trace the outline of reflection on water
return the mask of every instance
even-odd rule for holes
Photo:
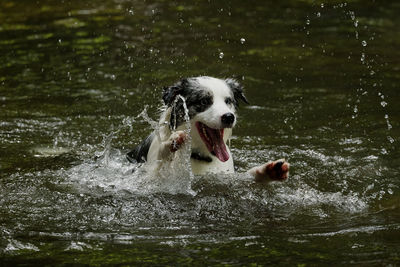
[[[0,81],[0,257],[4,263],[53,264],[192,264],[329,264],[383,265],[399,263],[399,162],[398,142],[399,130],[399,61],[398,14],[400,7],[396,1],[381,3],[355,1],[324,3],[284,1],[279,3],[221,2],[192,3],[112,1],[53,3],[53,1],[11,1],[0,2]],[[235,76],[242,80],[251,106],[241,106],[232,144],[237,174],[191,177],[187,164],[166,169],[163,177],[149,177],[139,166],[128,164],[124,154],[150,132],[149,118],[157,120],[162,86],[171,84],[183,76],[204,75],[222,77]],[[264,185],[255,184],[243,173],[251,167],[276,158],[287,158],[291,164],[291,176],[287,182]]]

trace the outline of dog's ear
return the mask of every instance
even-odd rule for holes
[[[243,86],[238,82],[234,79],[231,78],[225,79],[225,81],[232,91],[236,102],[237,107],[240,100],[246,103],[246,104],[250,104],[249,103],[244,94],[243,90]]]
[[[182,79],[182,80],[171,86],[163,88],[163,94],[162,98],[165,104],[169,106],[173,105],[172,104],[175,100],[176,96],[184,94],[183,93],[187,83],[187,79]]]

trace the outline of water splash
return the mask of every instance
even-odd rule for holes
[[[31,251],[35,251],[35,252],[39,251],[39,248],[36,246],[30,243],[24,243],[14,239],[9,239],[8,238],[6,247],[3,249],[3,253],[8,254],[14,254],[19,252],[20,251],[28,250]],[[1,253],[1,248],[0,251]]]
[[[367,43],[364,39],[361,43],[363,47],[366,47],[367,45]]]
[[[344,158],[340,156],[330,156],[311,149],[305,150],[295,150],[289,155],[284,155],[290,158],[302,158],[304,162],[298,162],[297,173],[290,177],[288,183],[277,183],[266,186],[254,184],[250,176],[244,173],[226,174],[217,174],[201,176],[191,176],[187,166],[188,150],[176,155],[181,161],[177,161],[176,165],[164,164],[158,176],[149,176],[140,164],[129,164],[125,159],[125,155],[122,151],[106,146],[110,149],[107,163],[102,159],[78,165],[65,172],[70,180],[74,181],[80,192],[84,194],[103,194],[125,195],[129,198],[133,197],[146,196],[144,200],[139,200],[146,210],[152,209],[151,213],[160,213],[162,209],[171,210],[170,204],[163,204],[153,208],[152,203],[158,199],[157,194],[187,195],[187,202],[177,203],[170,197],[171,205],[178,205],[181,209],[186,210],[189,203],[196,205],[198,210],[192,214],[186,213],[186,220],[191,220],[200,213],[219,214],[218,217],[232,216],[231,220],[237,218],[227,211],[234,209],[249,215],[259,209],[280,210],[286,210],[289,214],[298,210],[308,210],[321,217],[327,217],[335,213],[331,209],[341,212],[358,213],[368,208],[369,202],[377,196],[376,192],[382,191],[382,186],[378,184],[374,190],[366,190],[361,193],[347,183],[351,176],[357,176],[357,170],[353,168],[355,163],[353,158]],[[257,149],[250,151],[237,151],[236,160],[255,163],[261,159],[254,158],[254,154],[269,158],[273,158],[274,151]],[[332,177],[332,183],[326,188],[320,185],[320,177],[314,177],[312,167],[316,164],[320,167],[314,172]],[[368,169],[379,169],[373,165],[379,157],[372,157],[356,164],[366,165],[373,164]],[[359,146],[362,140],[345,140],[342,146]],[[168,216],[178,216],[172,211]],[[333,191],[332,186],[338,189]],[[141,211],[136,209],[135,214]],[[293,208],[288,209],[288,205]]]
[[[177,129],[172,130],[183,130],[188,137],[184,145],[172,155],[172,159],[163,161],[156,162],[155,165],[146,166],[148,171],[146,177],[146,183],[148,187],[166,192],[173,193],[173,194],[182,193],[195,194],[191,188],[191,183],[193,179],[193,175],[191,169],[191,140],[190,135],[191,127],[190,123],[189,112],[187,108],[185,99],[180,95],[175,99],[172,109],[171,107],[172,112],[176,112],[178,108],[173,108],[181,101],[184,111],[184,117],[185,123]],[[161,142],[166,141],[159,136],[157,136]],[[174,116],[175,120],[179,115],[175,113]],[[160,127],[168,127],[170,126],[165,124]],[[172,124],[175,128],[176,121]],[[169,115],[167,121],[171,120]],[[156,172],[152,171],[156,169],[158,170]]]
[[[191,187],[192,176],[190,158],[191,150],[191,140],[189,137],[184,146],[172,155],[173,160],[159,161],[155,163],[158,166],[145,164],[129,164],[125,157],[125,153],[120,150],[114,149],[112,145],[113,141],[124,128],[132,126],[136,119],[141,118],[150,125],[153,131],[157,133],[155,138],[159,138],[160,142],[165,141],[160,134],[162,127],[171,127],[163,122],[157,122],[151,119],[147,112],[148,106],[146,106],[141,113],[134,118],[124,121],[116,130],[112,129],[109,134],[104,136],[101,146],[103,149],[99,150],[94,153],[96,157],[96,161],[87,161],[80,165],[74,167],[67,171],[67,176],[72,180],[80,183],[90,188],[97,187],[103,190],[122,191],[126,190],[137,193],[162,192],[168,192],[174,194],[184,193],[185,194],[193,194]],[[190,136],[190,123],[187,106],[183,97],[180,96],[175,100],[174,105],[181,101],[185,112],[183,128],[187,135]],[[166,121],[170,121],[168,116]],[[159,170],[154,173],[154,169]],[[177,109],[170,108],[172,111]]]

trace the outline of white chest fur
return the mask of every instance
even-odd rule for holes
[[[224,162],[219,161],[218,159],[214,157],[211,162],[207,162],[198,160],[192,158],[191,161],[191,165],[193,174],[198,175],[203,175],[209,173],[234,173],[234,167],[232,158],[230,150],[228,148],[228,152],[230,156],[230,157],[228,161]]]

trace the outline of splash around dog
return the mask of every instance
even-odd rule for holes
[[[237,122],[236,113],[240,102],[248,103],[241,84],[232,78],[220,79],[206,76],[183,78],[175,84],[164,88],[162,97],[165,107],[160,117],[159,125],[150,135],[131,151],[127,155],[127,159],[133,163],[143,163],[148,172],[157,172],[161,163],[180,159],[172,156],[184,146],[189,138],[191,139],[190,156],[191,169],[194,175],[203,175],[209,173],[234,173],[234,163],[228,142],[232,134],[232,130]],[[289,170],[289,164],[283,159],[270,161],[247,171],[258,182],[284,181],[288,178]],[[191,131],[185,131],[188,123]]]

